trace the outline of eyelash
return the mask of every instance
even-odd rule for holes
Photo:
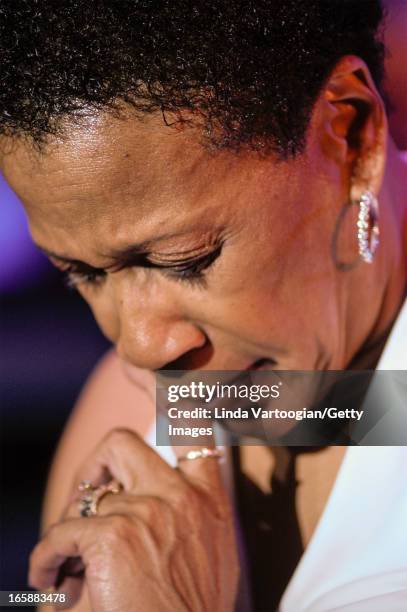
[[[81,273],[68,268],[63,271],[65,277],[64,280],[66,286],[70,289],[76,289],[80,285],[86,284],[87,285],[96,287],[102,283],[106,274],[85,273]]]
[[[192,284],[204,285],[205,281],[205,277],[210,267],[219,256],[223,245],[219,245],[214,251],[204,256],[188,262],[182,262],[172,265],[161,265],[151,262],[146,267],[158,269],[171,278],[176,280],[188,282]],[[68,288],[75,289],[80,285],[85,284],[89,286],[96,287],[100,286],[106,278],[106,272],[92,273],[82,273],[68,268],[64,271],[65,277],[65,283]]]
[[[204,285],[206,280],[206,274],[211,266],[219,256],[222,250],[222,244],[210,253],[188,262],[184,262],[171,266],[158,266],[162,271],[172,278],[176,280],[187,282],[194,285]]]

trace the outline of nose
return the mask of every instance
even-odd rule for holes
[[[130,322],[126,321],[121,323],[120,334],[116,346],[117,353],[123,359],[140,368],[152,370],[164,369],[168,364],[179,361],[187,368],[186,360],[182,359],[185,355],[198,351],[208,343],[205,333],[194,324],[186,320],[167,320],[155,317],[150,312],[150,316],[137,317],[136,321]]]
[[[205,333],[186,313],[179,295],[175,296],[172,292],[162,291],[157,287],[153,290],[138,293],[140,299],[134,300],[134,289],[130,292],[128,287],[123,290],[123,285],[114,287],[117,292],[113,299],[114,318],[116,322],[113,340],[116,345],[117,352],[122,359],[140,368],[152,370],[163,369],[166,365],[179,360],[187,354],[198,353],[207,343],[207,337]]]

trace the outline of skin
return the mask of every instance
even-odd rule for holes
[[[381,102],[371,83],[368,87],[352,73],[331,80],[331,85],[315,110],[306,153],[291,161],[278,163],[270,156],[262,160],[254,154],[216,153],[205,152],[192,129],[178,132],[164,126],[159,117],[119,121],[106,116],[93,116],[66,141],[53,143],[45,154],[37,154],[22,142],[2,158],[4,174],[25,205],[34,241],[47,250],[103,270],[122,262],[111,256],[138,243],[148,242],[148,258],[158,265],[170,266],[174,259],[188,260],[213,249],[213,243],[224,242],[221,255],[207,272],[205,286],[176,278],[176,271],[129,266],[109,274],[96,285],[81,281],[77,288],[90,305],[102,330],[114,343],[120,356],[137,367],[155,370],[173,362],[186,369],[245,369],[259,359],[271,359],[281,369],[345,369],[366,340],[372,341],[391,324],[400,303],[405,276],[400,231],[396,225],[405,214],[399,195],[382,184],[386,152],[386,125]],[[357,264],[347,274],[336,267],[331,250],[333,235],[344,206],[367,188],[380,195],[382,244],[373,266]],[[352,150],[347,141],[356,110],[346,99],[353,95],[368,99],[373,109],[361,135],[363,150]],[[358,256],[353,227],[356,209],[351,209],[339,232],[339,257],[354,263]],[[356,58],[338,69],[338,73],[358,67]],[[53,262],[63,268],[67,266],[54,257]],[[358,163],[357,175],[351,170]]]
[[[3,142],[2,171],[26,207],[33,238],[42,248],[59,256],[52,261],[61,268],[67,268],[61,257],[82,261],[100,271],[97,284],[81,280],[77,288],[89,303],[102,330],[113,341],[121,358],[130,366],[151,371],[170,364],[181,369],[245,369],[264,359],[272,369],[338,369],[374,366],[402,301],[406,278],[406,241],[407,213],[403,191],[407,170],[388,136],[383,105],[364,63],[350,56],[338,64],[314,108],[304,153],[286,162],[248,152],[211,152],[201,146],[197,130],[164,127],[160,117],[150,116],[140,121],[129,115],[119,120],[100,113],[69,127],[69,136],[52,142],[39,154],[26,141]],[[46,535],[32,556],[31,583],[43,587],[55,583],[55,571],[68,556],[80,556],[87,569],[87,586],[95,609],[129,609],[126,592],[136,592],[132,574],[119,583],[113,579],[123,571],[123,557],[116,555],[106,574],[93,570],[107,554],[99,548],[107,533],[114,533],[112,551],[134,538],[144,538],[142,546],[129,547],[128,555],[135,569],[146,562],[156,577],[154,589],[144,585],[143,610],[165,609],[179,597],[199,602],[200,587],[185,595],[173,579],[154,595],[162,579],[162,569],[151,562],[158,550],[148,545],[157,520],[143,514],[142,537],[139,530],[139,490],[129,485],[120,496],[132,495],[126,514],[131,518],[124,529],[110,495],[99,507],[105,522],[71,517],[74,512],[69,506],[64,519]],[[156,469],[159,490],[145,492],[150,501],[155,495],[170,505],[174,527],[170,547],[182,538],[180,517],[191,500],[191,524],[207,523],[208,505],[230,525],[230,516],[214,462],[197,460],[193,479],[183,483],[168,474],[171,469],[158,461]],[[104,458],[105,473],[122,481],[153,452],[142,442],[112,435],[80,470],[80,476],[100,478],[101,454]],[[381,243],[373,264],[359,262],[355,237],[356,207],[346,203],[357,200],[365,188],[379,196]],[[214,251],[222,243],[222,252],[199,281],[183,278],[169,267],[176,259],[186,261]],[[225,566],[236,567],[235,551],[229,531],[224,562],[214,566],[212,577],[226,585],[226,592],[235,593],[236,571],[226,575]],[[210,559],[214,552],[197,539],[186,553],[192,568],[194,558]],[[137,243],[144,243],[144,260],[127,261],[117,255]],[[232,609],[232,601],[211,599],[192,609]],[[191,579],[196,586],[210,582],[209,563],[201,576],[197,567]],[[205,483],[207,496],[203,505],[196,504],[197,480]],[[183,504],[171,504],[171,489],[184,491]],[[215,523],[207,530],[208,541],[220,542]],[[364,123],[355,121],[361,108],[354,101],[363,103],[366,113]],[[119,470],[111,456],[122,457]],[[332,250],[333,236],[337,235],[336,250]],[[145,267],[146,258],[156,267]],[[132,455],[139,459],[130,466]]]
[[[98,446],[79,469],[75,484],[76,491],[80,481],[89,478],[96,487],[113,477],[122,483],[122,493],[105,496],[99,505],[97,518],[78,518],[78,503],[73,501],[66,510],[63,521],[51,527],[31,555],[29,581],[40,590],[58,583],[74,604],[79,595],[83,580],[75,574],[85,567],[90,608],[101,612],[190,610],[233,610],[237,585],[238,569],[233,521],[230,507],[223,487],[217,460],[202,460],[181,462],[178,471],[172,468],[135,433],[124,429],[114,429]],[[58,579],[62,563],[70,558],[70,569],[65,568],[63,583]]]

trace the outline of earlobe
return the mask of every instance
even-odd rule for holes
[[[387,136],[387,121],[383,101],[374,83],[367,65],[359,58],[355,56],[346,56],[337,64],[326,85],[324,92],[324,101],[330,107],[329,131],[333,149],[336,145],[343,162],[349,166],[348,174],[350,178],[349,192],[351,200],[357,201],[366,190],[378,195],[383,180],[386,158]]]

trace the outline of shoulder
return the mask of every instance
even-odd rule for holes
[[[108,432],[117,427],[132,429],[144,437],[148,434],[154,420],[153,381],[151,374],[134,368],[131,372],[126,374],[118,357],[112,349],[101,359],[86,382],[61,437],[52,465],[45,498],[43,517],[43,525],[45,529],[58,519],[67,501],[74,476],[83,461]]]

